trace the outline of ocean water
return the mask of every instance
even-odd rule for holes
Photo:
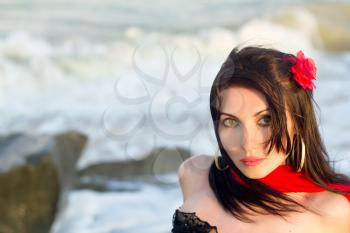
[[[192,154],[213,154],[216,148],[208,104],[210,86],[223,61],[234,46],[239,45],[261,44],[295,54],[300,48],[309,57],[315,58],[318,70],[315,97],[320,108],[319,119],[322,135],[332,159],[339,160],[335,165],[336,169],[350,175],[350,124],[347,117],[350,113],[349,75],[350,71],[350,3],[346,2],[331,3],[324,1],[280,1],[278,6],[275,1],[168,1],[119,1],[115,0],[97,1],[24,1],[17,0],[0,2],[0,132],[55,133],[73,128],[86,133],[90,140],[77,166],[78,169],[103,161],[138,159],[160,146],[188,148]],[[85,190],[71,192],[68,197],[68,205],[56,222],[52,232],[169,232],[172,212],[181,204],[181,194],[177,185],[167,189],[145,185],[139,192],[101,193]]]
[[[71,192],[69,196],[69,206],[55,224],[51,232],[89,232],[100,233],[104,232],[117,233],[157,232],[162,233],[169,233],[171,230],[172,218],[174,210],[181,206],[181,191],[177,188],[168,188],[164,189],[156,186],[144,185],[139,192],[122,192],[118,193],[109,192],[99,193],[92,191],[84,190]]]

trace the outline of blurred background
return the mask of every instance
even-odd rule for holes
[[[350,176],[350,91],[350,1],[228,0],[161,1],[81,0],[44,1],[2,0],[0,4],[0,214],[0,233],[36,232],[70,233],[170,233],[173,212],[183,203],[176,173],[178,167],[185,158],[198,154],[213,155],[217,147],[208,106],[210,86],[221,65],[233,47],[237,45],[262,45],[295,54],[301,49],[306,56],[314,58],[318,69],[315,94],[320,130],[336,170]]]

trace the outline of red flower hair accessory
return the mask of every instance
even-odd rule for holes
[[[316,78],[316,68],[314,60],[310,58],[305,58],[304,53],[300,50],[297,54],[296,58],[294,57],[289,57],[288,61],[289,60],[293,61],[294,63],[290,70],[294,77],[294,78],[302,88],[306,90],[309,89],[311,90],[315,88],[315,86],[313,82]]]

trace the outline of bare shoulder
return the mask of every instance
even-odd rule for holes
[[[179,167],[178,172],[178,174],[180,178],[185,175],[189,173],[191,173],[191,175],[202,175],[205,173],[207,173],[210,166],[214,159],[213,156],[205,155],[195,155],[183,161]]]
[[[344,196],[343,195],[330,192],[326,192],[326,194],[322,203],[322,211],[323,209],[325,223],[331,228],[336,228],[334,232],[345,233],[349,233],[350,231],[350,203],[348,199]]]
[[[198,155],[190,157],[182,162],[178,169],[178,176],[181,189],[183,195],[183,199],[186,200],[191,196],[197,192],[199,192],[207,187],[207,181],[209,169],[213,161],[213,157],[208,155]]]
[[[178,170],[178,175],[180,183],[182,193],[183,197],[183,203],[180,209],[183,212],[195,212],[199,218],[207,221],[209,219],[216,219],[211,216],[212,213],[217,213],[219,208],[212,193],[210,189],[208,181],[209,169],[214,160],[213,156],[205,155],[197,155],[189,158],[182,162]],[[213,223],[209,221],[210,224],[213,225]],[[208,211],[209,208],[212,211]]]

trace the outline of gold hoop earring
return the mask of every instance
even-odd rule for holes
[[[225,168],[220,168],[218,160],[218,155],[219,149],[217,149],[216,154],[215,152],[214,159],[215,165],[218,170],[223,171],[227,169],[228,167],[228,166],[227,164]]]
[[[302,150],[301,153],[301,160],[300,165],[297,171],[298,172],[300,172],[302,169],[304,165],[305,161],[305,152],[306,154],[305,144],[302,138],[303,137],[300,137]]]

